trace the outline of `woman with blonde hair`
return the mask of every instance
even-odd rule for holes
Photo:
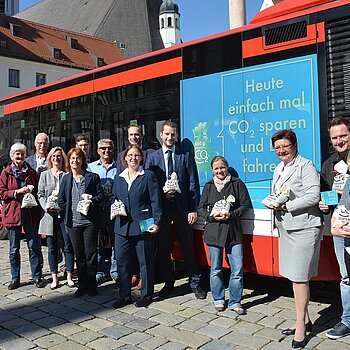
[[[61,233],[64,243],[64,252],[67,271],[67,285],[74,288],[74,283],[72,279],[74,264],[74,258],[72,244],[68,235],[63,221],[59,213],[57,203],[59,187],[63,176],[65,173],[66,154],[61,147],[53,147],[49,153],[47,158],[48,160],[47,164],[48,170],[41,173],[38,188],[38,198],[44,213],[40,221],[38,234],[46,234],[48,250],[48,260],[52,277],[51,289],[56,289],[58,286],[58,238]]]

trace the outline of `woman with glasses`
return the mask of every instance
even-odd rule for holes
[[[292,281],[296,311],[296,321],[293,327],[285,329],[281,332],[286,335],[293,335],[292,348],[303,348],[306,344],[305,331],[311,331],[312,324],[308,313],[309,293],[309,280],[318,274],[318,266],[321,237],[322,215],[317,205],[320,199],[320,182],[316,168],[310,160],[304,158],[298,153],[297,138],[294,132],[290,130],[282,130],[272,136],[271,140],[277,156],[281,161],[277,166],[274,172],[272,187],[273,191],[277,192],[283,187],[290,190],[288,200],[284,203],[273,208],[276,226],[279,233],[279,273]]]
[[[103,199],[103,192],[98,175],[87,171],[87,162],[85,154],[80,148],[73,148],[68,152],[66,165],[68,173],[63,176],[59,191],[58,205],[60,208],[70,238],[73,246],[74,253],[76,257],[77,266],[78,282],[79,286],[75,294],[77,298],[87,293],[90,296],[95,296],[97,292],[96,274],[97,270],[97,240],[98,214],[98,205]],[[77,210],[84,195],[89,194],[91,199],[87,199],[83,206],[89,208],[86,215]]]
[[[38,188],[38,196],[39,202],[44,212],[39,225],[39,234],[46,235],[48,250],[48,260],[52,277],[51,289],[56,289],[58,286],[58,245],[59,235],[62,236],[64,243],[64,253],[67,272],[67,285],[74,288],[74,284],[72,277],[74,266],[74,258],[72,244],[66,231],[64,223],[58,211],[57,203],[50,198],[57,197],[60,183],[65,172],[66,154],[60,146],[52,148],[47,157],[47,170],[41,173]]]
[[[142,278],[141,297],[135,304],[136,307],[143,307],[149,305],[152,301],[152,297],[154,289],[154,242],[153,235],[157,233],[161,217],[161,207],[159,187],[155,175],[152,171],[143,169],[143,152],[139,145],[133,144],[128,146],[124,152],[123,160],[127,168],[122,172],[116,176],[113,185],[113,198],[122,202],[125,206],[126,212],[126,216],[117,216],[115,223],[115,246],[119,280],[119,298],[111,305],[115,308],[120,308],[131,303],[131,287],[132,263],[132,251],[135,249],[138,260]]]

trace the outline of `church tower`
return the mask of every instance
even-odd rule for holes
[[[164,0],[160,7],[159,16],[159,23],[160,33],[165,47],[170,47],[177,44],[181,43],[180,30],[180,16],[179,9],[178,5],[173,2],[173,0]]]

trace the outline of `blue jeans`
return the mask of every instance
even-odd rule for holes
[[[229,285],[229,300],[228,307],[231,309],[241,307],[241,301],[243,290],[243,244],[228,245],[228,243],[225,247],[231,270]],[[211,265],[210,282],[211,292],[214,300],[214,304],[225,304],[225,289],[223,277],[223,247],[208,246],[210,254]]]
[[[32,274],[33,280],[37,280],[41,278],[40,250],[39,245],[39,241],[40,237],[38,234],[37,228],[32,226],[30,221],[30,217],[28,209],[21,209],[22,224],[20,226],[16,226],[8,228],[9,248],[9,256],[11,273],[12,277],[12,281],[20,281],[20,243],[22,227],[23,226],[26,235],[26,239],[29,255],[30,266]]]
[[[97,267],[96,280],[101,281],[105,280],[109,275],[112,279],[116,280],[118,277],[117,261],[115,257],[115,252],[114,248],[115,242],[114,226],[115,220],[110,220],[109,216],[110,214],[109,208],[99,208],[100,222],[99,233],[109,237],[111,242],[111,256],[107,257],[110,261],[110,265],[106,263],[106,250],[99,240],[97,250]]]
[[[335,252],[339,266],[341,277],[340,288],[343,311],[341,318],[341,322],[349,328],[350,328],[350,280],[347,271],[345,263],[344,252],[344,238],[333,236],[333,240]]]

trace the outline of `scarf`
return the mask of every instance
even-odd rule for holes
[[[231,174],[227,174],[227,176],[222,180],[218,179],[215,175],[213,179],[214,183],[214,184],[218,192],[220,193],[222,189],[223,189],[225,185],[231,181]]]
[[[26,185],[25,179],[27,178],[29,169],[26,163],[25,162],[21,168],[18,168],[13,162],[12,165],[12,172],[14,176],[16,179],[18,185],[20,189],[21,188]]]

